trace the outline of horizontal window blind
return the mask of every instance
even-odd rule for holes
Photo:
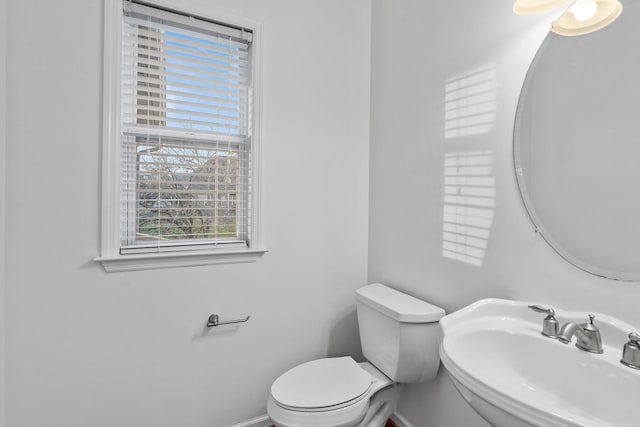
[[[121,207],[121,253],[131,253],[199,249],[210,247],[247,246],[250,226],[251,178],[251,32],[131,2],[125,2],[122,46]]]

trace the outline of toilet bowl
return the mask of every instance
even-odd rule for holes
[[[267,411],[273,423],[278,427],[382,427],[397,407],[397,382],[419,382],[431,380],[436,375],[439,364],[438,346],[439,342],[438,320],[444,315],[445,310],[380,284],[372,284],[356,290],[357,309],[363,352],[367,362],[358,363],[349,356],[314,360],[294,367],[283,374],[274,381],[267,404]]]

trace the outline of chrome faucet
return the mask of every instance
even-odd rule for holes
[[[539,313],[547,314],[543,321],[543,326],[541,334],[550,338],[557,338],[558,334],[558,322],[555,316],[555,311],[551,308],[544,308],[537,305],[530,305],[527,307]]]
[[[589,323],[578,324],[574,322],[569,322],[562,326],[558,335],[558,340],[565,344],[569,343],[574,335],[576,336],[576,347],[586,351],[599,354],[603,352],[602,343],[599,328],[592,323],[595,317],[593,314],[589,314]]]
[[[640,369],[640,334],[633,332],[628,335],[629,342],[624,345],[622,359],[619,361],[623,364],[629,367],[636,369]]]

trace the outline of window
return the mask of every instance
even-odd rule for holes
[[[107,6],[118,18],[108,17],[106,38],[105,115],[105,143],[103,167],[103,254],[99,259],[108,271],[115,270],[246,261],[253,260],[265,251],[257,248],[257,181],[256,104],[254,28],[224,25],[214,21],[130,1],[111,0]]]

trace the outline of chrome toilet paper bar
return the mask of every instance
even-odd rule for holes
[[[207,326],[208,327],[217,327],[217,326],[230,324],[241,323],[247,322],[250,318],[250,316],[245,317],[247,318],[227,321],[220,321],[219,316],[216,314],[211,314],[208,319]]]

